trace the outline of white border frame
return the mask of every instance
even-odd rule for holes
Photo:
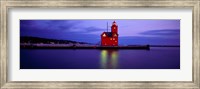
[[[10,31],[9,36],[11,36],[9,40],[10,40],[10,51],[11,53],[9,66],[11,66],[9,70],[9,80],[12,81],[69,81],[192,81],[192,23],[192,9],[184,8],[185,9],[163,8],[162,9],[156,8],[134,8],[129,9],[119,8],[112,9],[104,8],[99,9],[93,8],[84,8],[52,9],[33,9],[28,8],[24,9],[16,8],[18,9],[9,9],[9,16],[8,20],[9,24],[8,28]],[[47,69],[48,70],[40,69],[36,70],[30,69],[31,70],[23,69],[19,69],[19,30],[20,32],[19,25],[19,20],[22,19],[80,19],[97,19],[95,18],[104,19],[180,19],[181,21],[180,27],[181,35],[181,46],[180,51],[181,57],[181,69],[140,69],[95,69],[97,70],[91,69],[64,69],[66,70],[61,69],[55,70],[56,69],[51,70]]]

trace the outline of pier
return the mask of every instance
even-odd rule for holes
[[[32,44],[22,45],[21,43],[20,48],[35,49],[139,49],[148,50],[150,49],[149,45],[138,45],[124,46],[75,46],[61,45],[43,44],[42,45],[36,44]]]

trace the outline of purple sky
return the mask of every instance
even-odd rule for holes
[[[56,39],[60,39],[78,41],[84,42],[95,43],[95,44],[100,42],[100,36],[102,32],[107,30],[107,21],[109,25],[109,30],[110,32],[110,27],[112,23],[114,20],[24,20],[20,20],[20,36],[29,36],[47,38]],[[120,45],[141,44],[145,44],[164,45],[180,45],[180,20],[115,20],[117,23],[118,24],[119,42]]]

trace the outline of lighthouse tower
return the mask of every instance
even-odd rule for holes
[[[111,32],[114,33],[118,33],[118,27],[115,21],[112,23]]]

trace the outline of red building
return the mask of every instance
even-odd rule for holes
[[[118,26],[115,21],[112,23],[111,30],[111,32],[103,32],[101,35],[101,46],[118,46]]]

